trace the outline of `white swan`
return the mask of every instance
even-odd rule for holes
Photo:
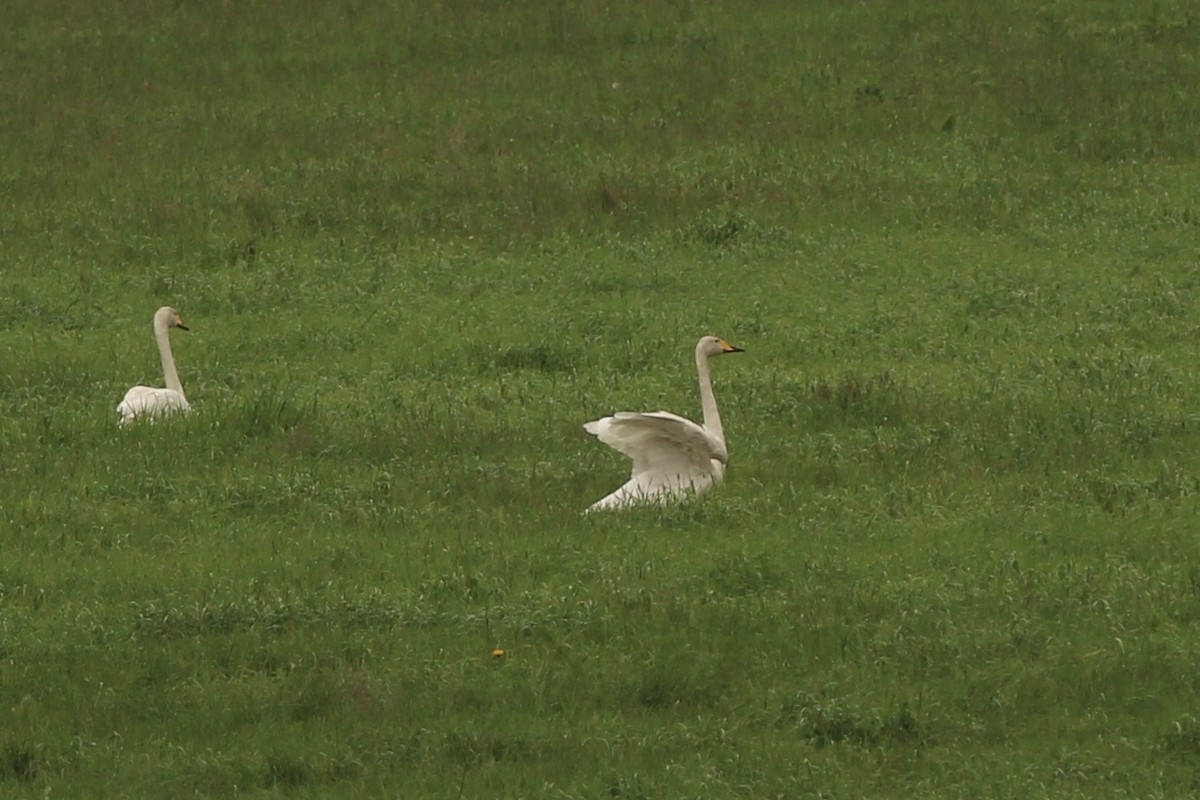
[[[169,338],[169,329],[173,327],[188,330],[175,308],[164,306],[157,311],[154,317],[154,331],[161,359],[166,388],[156,388],[139,385],[129,389],[117,407],[117,411],[121,414],[120,424],[125,425],[140,417],[152,418],[178,411],[187,411],[191,409],[185,397],[172,354]]]
[[[695,350],[704,422],[700,425],[669,412],[621,412],[584,424],[585,431],[633,460],[631,478],[618,489],[590,506],[587,511],[623,508],[642,503],[663,503],[680,500],[706,490],[722,480],[728,456],[723,430],[711,381],[709,362],[711,356],[744,351],[713,335],[700,338]]]

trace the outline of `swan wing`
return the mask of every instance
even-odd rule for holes
[[[633,460],[633,473],[694,468],[708,470],[710,461],[714,459],[724,462],[727,458],[724,444],[701,425],[669,412],[622,412],[585,424],[585,429],[606,444]]]
[[[117,410],[121,417],[120,424],[127,424],[140,417],[153,418],[178,411],[190,411],[190,405],[181,393],[170,389],[141,386],[135,386],[128,390],[121,402],[117,405]]]
[[[609,508],[639,502],[678,499],[690,493],[703,491],[721,478],[727,455],[724,443],[701,425],[669,412],[622,412],[584,424],[586,431],[633,461],[630,480],[613,493],[594,504],[591,509]]]

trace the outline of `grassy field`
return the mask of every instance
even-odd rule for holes
[[[0,741],[0,797],[886,798],[1181,797],[1200,794],[1200,307],[1200,19],[1184,2],[670,2],[620,5],[564,0],[506,4],[361,0],[314,9],[272,0],[216,5],[14,0],[0,14]],[[625,480],[628,463],[584,433],[581,423],[619,409],[700,413],[690,349],[711,331],[748,351],[713,365],[732,457],[726,485],[689,506],[583,517],[578,512]],[[193,416],[118,430],[114,407],[130,384],[162,384],[149,322],[162,304],[176,306],[192,330],[172,336]]]

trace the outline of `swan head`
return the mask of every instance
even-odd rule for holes
[[[164,306],[157,311],[155,317],[155,323],[156,327],[172,328],[179,328],[186,331],[188,328],[183,322],[179,312],[173,308],[168,306]]]
[[[737,347],[718,337],[710,335],[700,339],[696,347],[697,354],[709,357],[719,355],[730,353],[745,352],[742,348]]]

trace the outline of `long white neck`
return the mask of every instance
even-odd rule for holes
[[[155,335],[160,355],[165,380],[166,388],[177,392],[184,396],[183,388],[176,367],[171,348],[169,336],[169,325],[167,319],[156,316],[154,326]]]
[[[704,427],[724,443],[724,434],[712,385],[709,363],[709,355],[697,348],[696,355],[696,360],[703,415]]]

